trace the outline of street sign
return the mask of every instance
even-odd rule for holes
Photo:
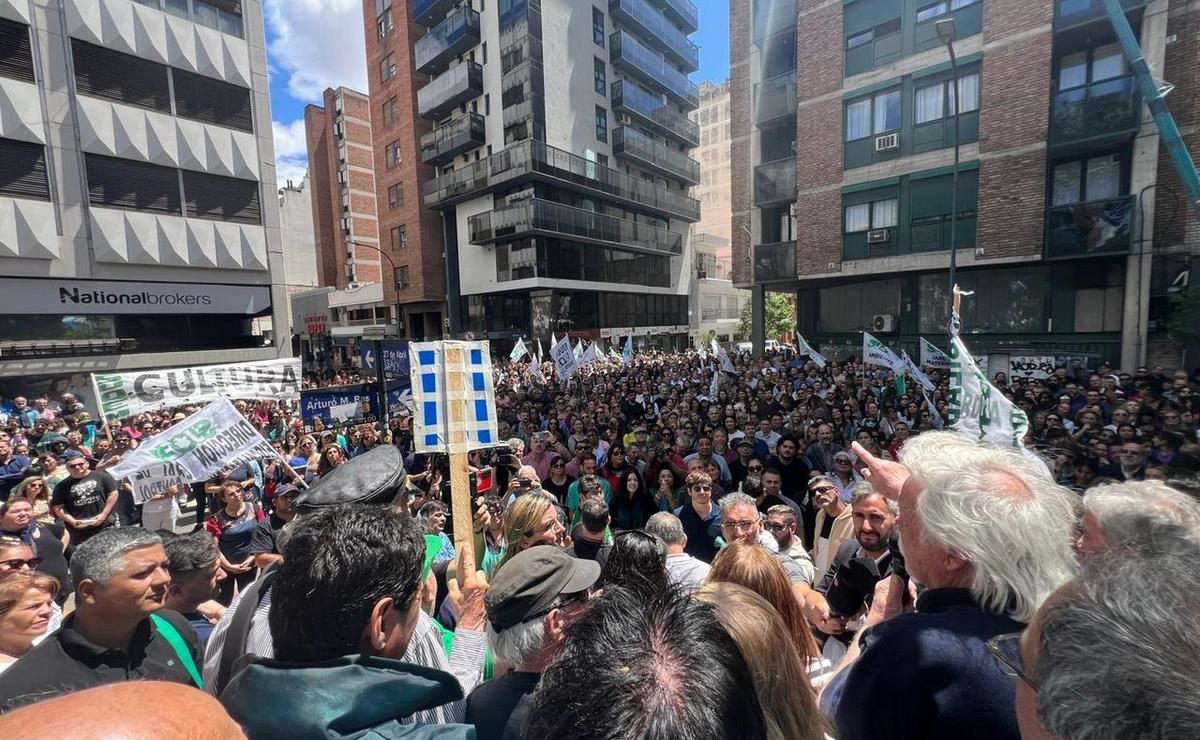
[[[408,352],[408,340],[387,340],[379,342],[379,353],[382,357],[384,375],[390,378],[408,378],[410,371]],[[364,375],[375,375],[378,371],[376,351],[376,343],[372,341],[363,341],[360,346],[360,356],[362,363],[362,371]]]

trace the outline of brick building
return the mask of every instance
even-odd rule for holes
[[[863,328],[913,353],[919,335],[943,335],[947,317],[955,137],[959,140],[957,243],[958,284],[976,294],[964,301],[963,321],[973,350],[989,353],[993,368],[1006,369],[1009,354],[1077,355],[1131,367],[1147,361],[1178,365],[1180,351],[1165,336],[1169,287],[1190,273],[1200,246],[1196,216],[1159,144],[1158,136],[1100,0],[845,0],[758,0],[731,3],[734,282],[754,287],[758,307],[765,289],[794,293],[800,333],[835,356],[855,354]],[[1200,3],[1178,0],[1124,1],[1146,59],[1162,80],[1176,86],[1168,102],[1195,155],[1199,141]],[[954,18],[957,82],[935,24]]]
[[[444,258],[442,224],[438,213],[422,207],[421,183],[437,174],[429,159],[421,156],[427,140],[431,135],[432,122],[417,115],[417,92],[429,82],[431,67],[417,68],[415,48],[427,29],[413,21],[406,9],[422,3],[395,3],[391,0],[363,0],[363,10],[375,169],[379,245],[393,261],[384,265],[393,273],[387,281],[399,312],[400,335],[417,340],[442,336],[446,306],[446,262]],[[466,30],[459,25],[449,30],[460,38]]]

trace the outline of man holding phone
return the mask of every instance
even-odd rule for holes
[[[66,465],[69,475],[55,486],[51,502],[51,509],[54,515],[64,521],[70,531],[72,546],[77,546],[101,531],[117,526],[117,518],[114,513],[118,498],[118,483],[109,473],[102,471],[92,471],[87,461],[81,453],[76,452],[67,458]]]

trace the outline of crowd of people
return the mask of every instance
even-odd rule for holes
[[[246,398],[234,404],[279,453],[137,502],[131,483],[106,472],[140,444],[199,410],[186,405],[101,424],[75,397],[0,400],[0,726],[28,728],[52,706],[84,706],[134,678],[166,696],[184,683],[218,699],[187,699],[229,737],[312,737],[653,738],[992,737],[1195,737],[1200,731],[1200,705],[1188,680],[1200,668],[1195,559],[1200,553],[1200,372],[1060,366],[1046,378],[991,378],[1031,421],[1025,446],[1044,462],[950,433],[948,373],[927,368],[933,390],[908,392],[885,370],[853,360],[820,365],[787,351],[730,357],[732,372],[709,353],[645,351],[628,361],[602,360],[559,382],[550,363],[495,362],[496,407],[502,445],[472,453],[473,521],[454,521],[448,459],[414,452],[409,418],[333,429],[307,429],[294,402]],[[351,369],[307,384],[359,381]]]

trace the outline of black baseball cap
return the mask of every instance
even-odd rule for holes
[[[547,614],[558,596],[577,594],[590,588],[598,582],[602,567],[595,561],[574,558],[559,548],[548,545],[538,545],[517,554],[498,571],[484,598],[486,612],[494,631],[499,632]]]

